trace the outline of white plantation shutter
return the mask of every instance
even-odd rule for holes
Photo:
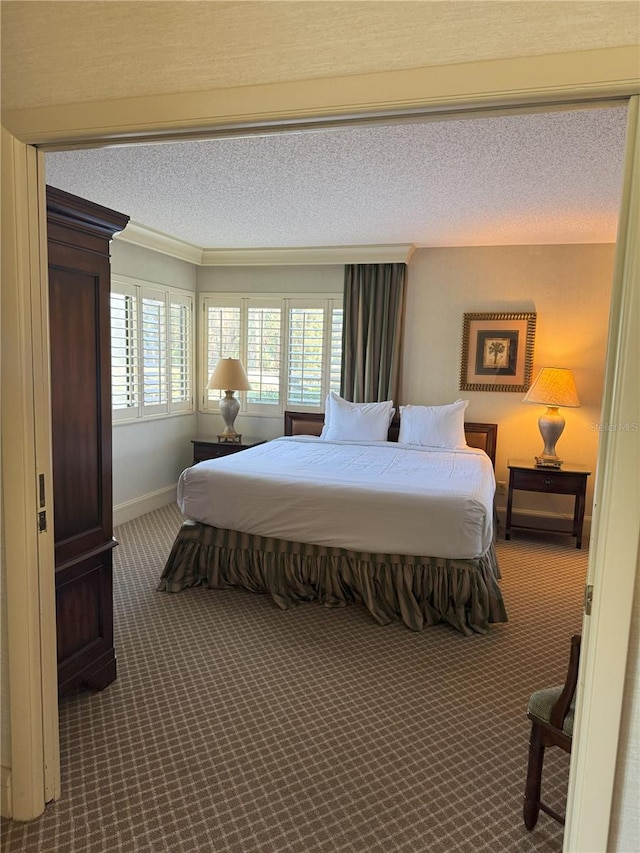
[[[139,390],[138,305],[134,288],[122,287],[119,292],[111,292],[111,365],[112,387],[112,406],[114,410],[114,418],[130,417],[132,412],[136,415],[140,402]]]
[[[149,287],[147,283],[135,283],[134,279],[112,276],[111,296],[112,405],[114,421],[193,411],[193,298],[191,294],[159,286]]]
[[[192,353],[193,349],[192,334],[192,315],[193,311],[192,300],[190,296],[179,297],[172,293],[170,297],[169,346],[170,374],[170,394],[172,410],[176,411],[186,408],[190,409],[193,403],[192,370]]]
[[[325,314],[324,306],[318,307],[290,307],[289,312],[287,405],[320,406],[324,398],[323,391],[323,365]]]
[[[329,390],[338,393],[340,392],[341,380],[342,347],[343,317],[343,307],[334,307],[331,305],[331,328],[329,368]]]
[[[278,406],[280,399],[280,382],[282,331],[281,327],[282,313],[281,307],[273,305],[255,305],[250,301],[247,314],[246,370],[252,389],[246,393],[247,404],[261,406],[269,405]]]
[[[142,317],[141,332],[143,379],[143,406],[147,409],[151,407],[165,407],[168,401],[166,305],[166,295],[144,288],[142,299]]]
[[[206,385],[218,362],[222,358],[241,358],[240,348],[241,330],[241,309],[238,299],[235,304],[218,304],[212,299],[206,299],[205,304],[205,329],[206,349],[204,386]],[[210,401],[217,401],[224,395],[224,391],[216,390],[207,390],[205,400]]]

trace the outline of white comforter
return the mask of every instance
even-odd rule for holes
[[[202,462],[182,472],[178,485],[178,504],[188,518],[213,526],[282,539],[376,553],[423,555],[467,559],[481,556],[492,542],[495,477],[489,457],[482,451],[471,448],[451,451],[401,446],[392,442],[332,442],[305,436],[281,438],[223,458]]]

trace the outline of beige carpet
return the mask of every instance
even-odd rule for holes
[[[543,814],[533,834],[523,828],[521,813],[529,729],[525,714],[528,695],[536,688],[563,681],[571,633],[579,629],[587,550],[577,551],[570,538],[515,530],[512,541],[497,544],[510,623],[493,627],[489,635],[466,638],[444,625],[413,633],[400,624],[380,627],[361,606],[333,610],[311,603],[281,613],[268,597],[240,591],[189,590],[177,594],[157,593],[154,589],[181,518],[175,507],[166,507],[118,528],[115,576],[117,681],[101,694],[80,693],[60,703],[63,799],[50,805],[42,818],[30,824],[3,823],[3,850],[99,853],[103,851],[210,851],[218,853],[447,853],[454,851],[561,851],[562,828]],[[563,809],[568,769],[567,755],[550,749],[543,782],[547,800]]]

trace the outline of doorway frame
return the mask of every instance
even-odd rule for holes
[[[53,515],[52,453],[51,449],[47,249],[43,154],[12,137],[3,126],[2,131],[2,409],[1,418],[3,571],[6,583],[7,656],[8,660],[11,768],[2,767],[2,813],[26,821],[41,814],[47,801],[60,797]],[[39,515],[43,512],[43,524],[40,530]]]
[[[44,150],[130,142],[301,130],[332,123],[387,122],[397,120],[458,118],[517,111],[569,109],[573,106],[601,105],[604,99],[626,100],[639,92],[636,49],[622,48],[573,54],[497,61],[383,74],[248,87],[187,96],[143,99],[36,110],[5,114],[7,125],[21,143],[41,145]],[[605,737],[596,724],[606,715],[608,720],[619,720],[624,690],[624,677],[640,533],[638,497],[629,484],[629,472],[637,471],[638,449],[631,444],[628,433],[605,432],[599,448],[595,498],[596,514],[588,573],[595,586],[593,615],[585,624],[574,759],[570,781],[565,851],[606,849],[616,765],[619,724],[608,724]],[[623,209],[620,222],[628,230],[618,237],[602,422],[617,422],[618,417],[637,417],[637,361],[623,371],[635,354],[633,347],[639,333],[636,284],[639,276],[638,239],[630,227],[635,217]],[[637,107],[629,123],[634,155],[628,158],[623,204],[630,205],[638,193],[638,154]],[[625,540],[607,534],[613,506],[627,508],[619,525]],[[48,635],[55,626],[55,612],[45,606],[38,628]],[[41,217],[29,211],[29,228],[42,228]],[[615,570],[615,582],[604,582],[604,568]],[[43,658],[44,683],[50,685],[49,662]],[[39,287],[46,290],[46,271],[41,271]],[[18,602],[7,592],[11,608]],[[609,471],[622,474],[618,482]],[[22,717],[13,723],[22,727]]]

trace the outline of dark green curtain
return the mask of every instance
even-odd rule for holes
[[[397,401],[399,389],[402,349],[406,268],[406,263],[385,263],[381,264],[354,264],[345,266],[341,396],[353,402],[377,402],[391,399]]]

